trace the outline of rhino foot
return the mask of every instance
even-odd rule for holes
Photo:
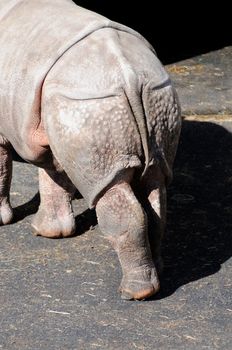
[[[129,274],[124,274],[119,290],[121,294],[121,298],[127,300],[142,300],[148,298],[158,292],[160,287],[158,277],[155,268],[141,267],[138,269],[133,271]]]
[[[51,212],[51,208],[46,213],[42,207],[37,213],[34,218],[32,222],[32,226],[34,230],[35,235],[50,238],[62,238],[72,236],[75,232],[75,219],[72,213],[61,213]]]
[[[4,225],[9,224],[12,222],[13,218],[13,211],[11,206],[9,202],[7,201],[2,201],[2,203],[0,205],[0,225]]]
[[[38,235],[50,238],[59,238],[71,236],[75,233],[75,220],[71,202],[75,189],[67,177],[65,173],[52,170],[39,169],[39,183],[41,203],[39,209],[32,222],[32,226],[36,235]]]

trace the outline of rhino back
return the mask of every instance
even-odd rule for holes
[[[11,0],[0,0],[0,45],[1,49],[0,60],[0,133],[10,140],[13,146],[22,157],[27,160],[35,160],[43,151],[47,141],[41,124],[40,111],[41,91],[44,79],[51,68],[55,63],[73,44],[100,27],[109,25],[110,21],[101,16],[77,6],[70,0]]]

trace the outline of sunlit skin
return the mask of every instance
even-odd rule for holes
[[[172,168],[181,129],[180,109],[176,93],[165,70],[147,41],[131,29],[77,6],[70,0],[44,1],[14,1],[2,0],[0,11],[0,153],[0,225],[12,223],[13,215],[9,197],[12,163],[11,155],[12,147],[24,159],[39,167],[40,207],[32,222],[33,229],[37,235],[52,238],[67,237],[74,234],[76,229],[71,201],[77,188],[91,208],[95,208],[100,229],[106,238],[110,240],[118,255],[123,274],[120,290],[122,298],[140,300],[151,296],[159,290],[159,273],[162,266],[160,246],[165,227],[166,205],[166,187],[172,176]]]

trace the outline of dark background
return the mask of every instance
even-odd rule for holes
[[[133,1],[119,0],[115,1],[105,0],[76,0],[75,2],[79,5],[102,14],[111,19],[129,26],[142,34],[154,46],[161,61],[166,64],[174,62],[206,52],[218,49],[232,44],[231,18],[229,18],[231,12],[222,1],[214,1],[214,4],[201,1],[154,1],[150,0],[131,2]]]

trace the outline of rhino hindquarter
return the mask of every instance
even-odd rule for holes
[[[142,166],[143,153],[141,143],[141,139],[133,113],[124,90],[124,82],[120,62],[115,51],[115,34],[113,30],[106,28],[95,32],[80,42],[65,53],[49,73],[44,84],[43,102],[42,106],[43,120],[53,153],[72,181],[87,201],[90,207],[95,206],[98,197],[122,171],[128,168],[137,168]]]
[[[123,275],[121,287],[122,296],[129,299],[142,299],[155,293],[160,287],[148,240],[147,216],[132,190],[130,184],[138,167],[142,173],[145,164],[144,139],[143,134],[138,124],[140,117],[147,129],[149,157],[146,161],[147,170],[153,169],[156,175],[160,172],[165,179],[170,172],[171,162],[169,164],[169,145],[171,137],[168,132],[169,124],[169,102],[166,103],[169,80],[153,52],[136,38],[128,34],[129,42],[134,41],[132,47],[125,51],[128,41],[122,46],[122,39],[108,28],[92,34],[66,52],[49,73],[44,85],[43,103],[42,107],[44,124],[49,138],[52,151],[58,161],[91,207],[96,206],[99,225],[103,233],[109,238],[117,252],[122,267]],[[145,89],[151,80],[157,91],[164,86],[164,96],[161,96],[161,113],[156,106],[160,98],[150,98],[150,94]],[[143,60],[139,59],[140,67],[129,61],[130,49],[137,50],[138,41]],[[156,211],[155,203],[160,203],[160,199],[149,195],[158,185],[153,183],[148,195],[152,208]],[[145,114],[142,108],[136,108],[138,103],[143,104],[145,108]],[[146,60],[146,68],[142,67]],[[167,186],[165,180],[161,184]]]

